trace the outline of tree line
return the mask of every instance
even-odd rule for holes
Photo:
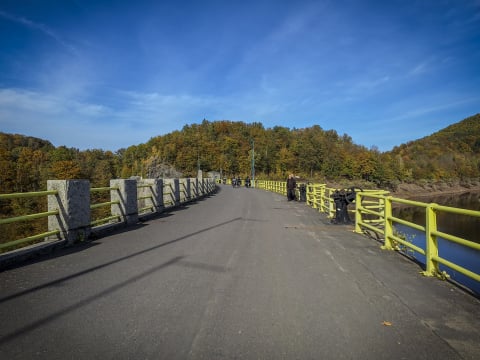
[[[217,171],[228,177],[236,175],[243,176],[250,175],[253,156],[257,178],[284,179],[290,171],[308,180],[363,179],[381,187],[393,186],[397,183],[424,179],[437,180],[476,178],[480,177],[480,113],[424,138],[394,147],[391,151],[381,152],[376,147],[368,148],[354,143],[348,134],[339,135],[335,130],[325,130],[317,125],[302,129],[291,129],[283,127],[264,128],[262,124],[227,121],[204,121],[198,124],[186,125],[180,130],[164,135],[153,137],[146,143],[123,148],[115,152],[96,149],[82,151],[64,146],[55,147],[49,141],[22,135],[0,133],[0,193],[36,191],[45,189],[47,179],[89,179],[93,186],[107,186],[110,179],[137,176],[156,178],[175,176],[196,176],[198,167],[206,172]]]
[[[427,137],[394,147],[391,151],[383,152],[374,147],[368,148],[354,143],[348,134],[339,135],[335,130],[325,130],[317,125],[301,129],[281,127],[266,128],[260,123],[247,123],[236,121],[208,121],[184,126],[181,130],[153,137],[146,143],[123,148],[115,152],[98,149],[84,150],[63,146],[55,147],[49,141],[23,135],[0,133],[0,193],[25,192],[45,190],[47,179],[89,179],[94,187],[108,186],[110,179],[137,176],[148,178],[177,177],[195,177],[199,168],[205,172],[216,171],[226,177],[237,176],[245,177],[251,174],[252,157],[254,159],[256,178],[284,180],[291,171],[305,180],[324,182],[340,180],[369,182],[373,186],[394,190],[399,183],[423,180],[441,180],[475,178],[480,178],[480,113],[461,121]],[[16,216],[27,209],[37,212],[43,211],[45,205],[32,199],[18,199],[18,201],[0,202],[0,212],[2,217]]]

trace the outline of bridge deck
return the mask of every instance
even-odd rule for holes
[[[259,190],[223,186],[214,196],[87,244],[67,249],[0,273],[0,359],[325,359],[475,359],[480,353],[480,302],[449,283],[421,276],[417,265],[395,253],[380,250],[377,242],[352,232],[350,227],[331,225],[317,212],[301,203],[287,201],[281,196]]]

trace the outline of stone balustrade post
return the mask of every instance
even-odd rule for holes
[[[143,179],[139,181],[139,185],[143,185],[138,189],[138,194],[139,198],[146,197],[151,197],[148,199],[143,199],[143,205],[138,207],[144,207],[153,206],[153,212],[159,212],[163,211],[164,207],[163,200],[163,179]],[[148,185],[148,188],[143,186]]]
[[[181,178],[180,180],[179,178],[179,189],[180,187],[179,194],[180,198],[179,199],[180,203],[184,203],[188,201],[189,199],[189,180],[185,178]]]
[[[175,206],[179,204],[180,200],[180,192],[179,179],[164,179],[164,204],[167,206]]]
[[[154,179],[153,191],[154,203],[155,209],[156,207],[156,212],[162,212],[165,207],[163,200],[164,199],[163,194],[164,184],[162,179]]]
[[[181,204],[180,203],[180,182],[178,178],[177,179],[173,179],[174,188],[175,200],[175,205]]]
[[[121,221],[128,225],[134,224],[138,222],[138,212],[137,181],[134,179],[114,179],[110,181],[110,188],[116,188],[111,190],[111,201],[114,202],[118,201],[118,204],[112,204],[111,209],[112,215],[117,215],[121,217]]]
[[[59,193],[55,195],[48,195],[48,211],[58,210],[60,214],[48,217],[48,231],[61,230],[59,237],[66,240],[68,245],[85,240],[89,237],[91,228],[90,224],[91,220],[90,199],[90,184],[88,180],[47,180],[47,190],[54,190]]]
[[[190,178],[190,185],[191,195],[191,199],[195,199],[198,198],[198,179],[196,178]]]
[[[187,178],[186,181],[186,191],[187,201],[191,201],[193,199],[191,186],[191,182],[190,178]]]

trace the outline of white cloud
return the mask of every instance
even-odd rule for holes
[[[39,94],[35,92],[22,90],[8,89],[0,89],[0,105],[5,108],[13,108],[20,109],[24,111],[33,111],[46,114],[57,114],[61,112],[62,102],[57,98],[52,96]]]

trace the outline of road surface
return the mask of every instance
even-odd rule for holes
[[[353,232],[353,227],[332,225],[321,214],[302,203],[287,200],[282,196],[261,190],[221,186],[219,192],[209,197],[88,243],[63,250],[0,273],[0,359],[153,359],[480,359],[480,309],[479,300],[446,282],[421,276],[419,266],[396,253],[381,250],[378,242]]]

